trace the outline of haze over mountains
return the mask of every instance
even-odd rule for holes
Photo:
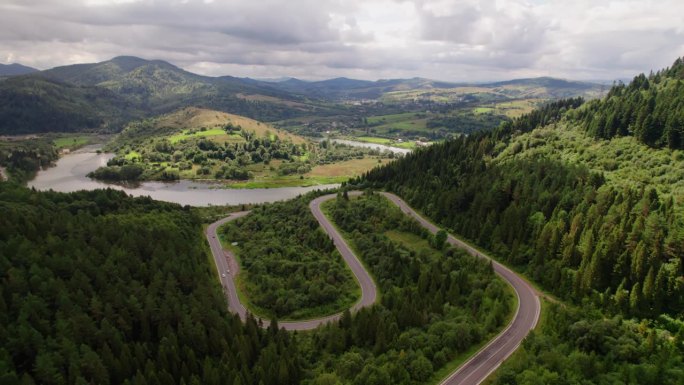
[[[211,77],[194,74],[161,60],[147,60],[130,56],[120,56],[104,62],[63,66],[33,73],[26,67],[13,67],[15,72],[24,71],[25,76],[13,76],[0,83],[0,133],[15,134],[32,132],[94,130],[117,131],[128,120],[162,113],[186,106],[201,106],[252,117],[259,120],[272,121],[314,114],[332,115],[340,113],[340,107],[329,103],[343,101],[377,99],[389,93],[420,90],[455,89],[472,85],[443,82],[420,78],[371,81],[341,78],[310,82],[292,78],[278,82],[273,82],[227,76]],[[544,99],[575,96],[593,96],[601,89],[601,85],[548,78],[537,78],[476,85],[504,98],[533,97]],[[423,97],[422,93],[410,97]]]

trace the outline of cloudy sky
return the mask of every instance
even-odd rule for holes
[[[552,76],[575,79],[605,79],[628,78],[637,73],[670,65],[676,57],[684,55],[684,0],[506,0],[487,1],[467,0],[150,0],[1,0],[0,5],[0,63],[17,62],[43,69],[59,65],[106,60],[119,55],[132,55],[150,59],[163,59],[191,71],[208,75],[248,76],[257,78],[291,76],[309,79],[318,79],[342,76],[371,79],[418,76],[451,81],[485,81],[537,76]]]

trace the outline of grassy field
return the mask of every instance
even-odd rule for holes
[[[93,137],[88,135],[64,135],[56,138],[52,141],[56,149],[60,150],[64,148],[72,149],[78,148],[91,143]]]
[[[505,115],[511,118],[515,118],[528,113],[535,109],[543,102],[537,99],[523,99],[509,102],[497,103],[495,106],[495,110],[500,114]]]
[[[389,163],[389,159],[364,158],[362,159],[354,159],[326,165],[319,165],[315,167],[308,173],[303,175],[305,177],[337,177],[344,176],[351,177],[358,176],[375,167]]]
[[[440,258],[442,254],[430,246],[429,242],[425,239],[415,234],[391,230],[384,233],[387,237],[419,255],[422,253],[426,253],[431,257],[436,258]]]
[[[173,144],[186,139],[198,137],[209,137],[213,136],[226,135],[225,130],[217,128],[213,129],[202,131],[194,131],[186,130],[178,134],[173,135],[168,137],[169,141]]]
[[[477,114],[490,113],[494,111],[494,108],[488,107],[478,107],[473,109],[473,112]]]
[[[394,137],[407,134],[411,137],[417,133],[421,134],[430,132],[426,125],[428,119],[425,114],[410,112],[406,113],[374,116],[368,117],[368,123],[373,125],[370,129],[371,132],[377,135]],[[370,136],[364,136],[368,138]]]
[[[139,159],[141,158],[141,154],[139,152],[135,151],[132,150],[125,155],[125,159],[130,160]]]
[[[373,116],[368,117],[368,124],[376,124],[380,123],[384,124],[389,123],[395,123],[415,119],[416,113],[412,112],[405,113],[393,114]]]
[[[214,129],[222,129],[225,125],[229,123],[247,130],[254,131],[258,137],[269,135],[277,135],[282,139],[288,139],[296,144],[306,143],[306,139],[301,137],[276,128],[269,124],[257,121],[246,117],[208,109],[192,107],[189,107],[158,117],[154,123],[156,127],[164,128],[172,138],[180,132],[194,131],[203,128],[208,132],[214,131]]]
[[[388,145],[389,145],[395,142],[391,139],[378,137],[364,136],[358,136],[360,137],[355,137],[352,139],[364,142],[379,144]]]
[[[386,164],[391,160],[387,159],[366,158],[362,159],[355,159],[327,165],[319,165],[315,167],[308,173],[301,175],[294,175],[280,176],[266,168],[261,170],[251,169],[256,174],[253,180],[241,182],[231,182],[225,186],[231,188],[273,188],[282,187],[311,186],[327,184],[336,184],[344,182],[348,180],[352,177],[358,176],[371,169],[377,166]]]

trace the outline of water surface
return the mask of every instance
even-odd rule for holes
[[[338,139],[332,138],[328,140],[332,141],[331,142],[343,144],[358,147],[362,147],[380,150],[390,151],[394,153],[402,154],[406,154],[411,152],[413,150],[396,147],[389,146],[381,144],[365,142],[355,141],[343,139]]]
[[[96,153],[98,146],[89,146],[59,158],[55,166],[45,170],[39,171],[35,179],[29,182],[27,186],[42,190],[52,190],[62,192],[71,192],[81,190],[92,190],[102,188],[112,188],[124,191],[130,195],[137,196],[149,196],[154,199],[186,205],[198,206],[219,205],[234,205],[271,202],[289,199],[312,190],[334,188],[337,184],[306,187],[288,187],[264,189],[222,189],[213,183],[204,183],[185,180],[174,182],[144,182],[134,187],[125,187],[121,185],[107,183],[91,179],[85,175],[106,164],[113,154]]]

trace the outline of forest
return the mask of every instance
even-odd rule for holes
[[[551,383],[680,383],[684,328],[681,317],[684,312],[684,224],[681,204],[661,176],[644,177],[638,168],[648,166],[634,163],[635,153],[622,157],[626,141],[608,148],[617,155],[599,170],[591,159],[597,155],[590,142],[578,147],[567,141],[546,145],[546,138],[577,138],[578,117],[601,102],[583,103],[582,99],[570,99],[549,104],[494,130],[440,143],[413,153],[386,166],[371,171],[351,184],[384,188],[397,193],[440,225],[486,249],[536,282],[545,290],[567,302],[566,307],[556,306],[547,311],[540,330],[525,342],[521,351],[501,371],[496,383],[504,384]],[[661,154],[639,138],[639,156],[679,160],[679,150]],[[613,176],[623,168],[633,171],[633,175]],[[672,68],[654,75],[671,76]],[[622,132],[629,132],[630,128],[620,125]]]
[[[24,139],[22,140],[0,141],[0,166],[6,168],[9,179],[18,183],[24,183],[32,179],[40,169],[46,168],[59,158],[57,151],[49,139]]]
[[[201,237],[201,222],[191,208],[139,198],[132,198],[110,189],[68,194],[33,191],[4,181],[0,186],[0,368],[0,383],[8,384],[296,384],[300,382],[303,372],[294,337],[274,328],[263,330],[251,317],[244,325],[237,316],[229,314]]]
[[[621,83],[614,85],[604,99],[591,101],[582,109],[578,110],[574,118],[582,123],[588,131],[597,138],[608,139],[620,136],[635,136],[643,143],[652,147],[668,147],[674,149],[684,149],[684,69],[684,62],[682,58],[678,58],[671,67],[648,75],[641,74],[637,76],[627,85]]]
[[[132,198],[112,189],[73,193],[36,192],[8,182],[0,183],[0,272],[0,382],[16,384],[226,384],[385,384],[419,384],[432,379],[433,373],[478,344],[486,341],[506,324],[513,309],[512,294],[487,263],[456,250],[448,248],[380,196],[372,194],[348,201],[343,195],[326,207],[372,272],[383,293],[380,303],[352,315],[347,311],[340,321],[311,332],[289,334],[277,328],[277,322],[265,330],[250,316],[245,324],[228,312],[201,234],[201,222],[196,209],[142,198]],[[314,244],[333,253],[334,249],[310,218],[299,218],[310,197],[259,208],[250,223],[256,227],[274,222],[263,230],[282,243],[263,246],[301,251],[285,223],[307,226],[304,245]],[[299,254],[287,254],[295,263]]]
[[[622,314],[654,317],[664,312],[676,315],[684,311],[684,284],[681,280],[684,249],[684,226],[672,196],[660,197],[655,189],[644,186],[640,188],[616,187],[606,182],[602,174],[590,171],[585,165],[559,162],[548,156],[509,158],[502,162],[486,161],[505,149],[512,132],[524,131],[526,127],[543,122],[553,122],[564,107],[562,103],[556,103],[492,132],[446,142],[408,156],[383,168],[368,172],[366,182],[395,191],[439,223],[494,253],[513,266],[518,266],[531,277],[562,298],[579,302],[588,296]]]
[[[337,226],[374,277],[381,294],[379,303],[371,308],[365,308],[353,315],[346,313],[338,323],[317,330],[302,340],[302,352],[310,367],[307,384],[418,384],[436,380],[435,376],[453,360],[496,334],[511,317],[514,305],[512,293],[503,281],[496,277],[488,263],[455,249],[446,247],[439,237],[434,237],[381,196],[370,193],[358,199],[348,199],[341,193],[337,199],[324,204],[324,210]]]
[[[254,313],[267,318],[288,319],[306,319],[340,312],[350,307],[359,298],[360,292],[357,284],[332,242],[322,230],[308,208],[308,202],[314,195],[308,194],[291,201],[271,204],[254,209],[248,216],[228,223],[222,227],[219,234],[225,247],[233,249],[239,259],[243,269],[238,277],[238,283]]]
[[[556,384],[560,385],[583,384],[633,384],[652,385],[681,384],[684,380],[684,347],[684,327],[672,334],[649,327],[647,322],[637,322],[617,316],[607,317],[595,308],[589,307],[578,308],[565,306],[561,304],[545,303],[546,310],[539,327],[526,338],[517,352],[507,360],[495,374],[491,384],[500,385]]]

